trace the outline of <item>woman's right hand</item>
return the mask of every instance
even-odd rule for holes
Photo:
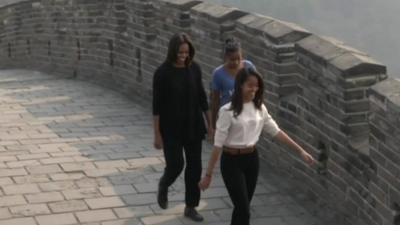
[[[199,185],[200,190],[204,191],[205,190],[208,188],[211,182],[211,177],[207,176],[204,176],[201,180],[198,185]]]
[[[161,135],[160,133],[156,133],[154,139],[154,148],[160,150],[163,148],[162,139]]]
[[[301,152],[301,156],[306,163],[311,166],[314,164],[315,164],[316,161],[315,160],[309,153],[304,150]]]

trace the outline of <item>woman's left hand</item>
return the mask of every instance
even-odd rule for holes
[[[200,190],[205,191],[209,186],[211,182],[211,177],[207,176],[204,176],[198,184],[198,185],[200,189]]]
[[[303,150],[301,153],[301,156],[302,158],[307,164],[311,166],[312,165],[315,163],[315,160],[310,154]]]

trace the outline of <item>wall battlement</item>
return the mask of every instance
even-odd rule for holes
[[[26,68],[72,78],[83,79],[113,88],[139,101],[151,102],[151,86],[154,69],[164,60],[169,38],[176,32],[184,31],[190,34],[197,50],[196,59],[202,67],[204,83],[209,84],[211,71],[222,62],[222,49],[225,38],[232,35],[241,40],[245,56],[253,62],[264,77],[266,102],[268,109],[283,129],[289,133],[321,161],[319,169],[308,167],[293,153],[271,141],[268,137],[261,139],[259,147],[266,162],[292,179],[300,189],[319,202],[324,202],[340,212],[342,225],[380,225],[399,224],[400,202],[400,114],[400,80],[387,78],[385,66],[371,58],[365,53],[345,45],[340,41],[314,34],[297,25],[262,15],[245,12],[239,9],[192,0],[4,0],[0,4],[0,68]]]

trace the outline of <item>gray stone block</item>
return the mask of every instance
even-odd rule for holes
[[[326,38],[321,37],[316,35],[311,35],[301,40],[296,43],[296,50],[301,52],[301,53],[313,58],[318,63],[326,66],[328,61],[346,53],[347,51],[339,46],[339,45],[333,42]]]
[[[8,6],[12,6],[14,4],[22,3],[26,2],[30,2],[30,0],[3,0],[0,4],[0,8],[2,8]]]
[[[343,71],[345,77],[351,76],[355,76],[365,74],[386,74],[386,66],[369,57],[369,56],[359,54],[351,52],[347,52],[344,54],[339,56],[332,59],[329,63],[337,68],[341,71]]]
[[[172,7],[180,10],[187,11],[191,9],[194,6],[201,3],[203,1],[189,0],[159,0],[160,3],[163,4],[163,7]],[[157,2],[156,3],[157,5]]]
[[[265,16],[256,14],[249,14],[237,20],[238,26],[240,28],[242,28],[250,32],[264,37],[276,44],[288,43],[292,43],[301,39],[311,34],[307,30],[295,24],[287,22],[274,19],[270,17]]]
[[[206,2],[202,2],[202,3],[195,6],[191,9],[192,14],[202,15],[202,17],[206,18],[215,22],[220,23],[227,20],[234,20],[239,18],[247,14],[247,13],[236,8],[224,6]]]
[[[364,100],[360,100],[346,101],[344,105],[344,111],[347,113],[364,112],[370,111],[369,110],[369,100],[367,99],[362,99]]]
[[[397,105],[400,105],[400,93],[399,95],[400,87],[400,81],[396,79],[390,78],[375,85],[371,87],[371,91],[372,89],[373,93],[379,94],[385,99],[389,99],[387,100],[391,101]]]
[[[275,20],[270,23],[264,24],[261,29],[265,32],[264,33],[277,43],[279,44],[286,43],[291,43],[302,39],[310,34],[308,31],[301,27],[295,24],[287,22],[276,20]]]

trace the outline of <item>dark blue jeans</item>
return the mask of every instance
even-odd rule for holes
[[[256,149],[253,153],[241,155],[230,155],[224,152],[221,157],[221,171],[224,182],[234,207],[231,220],[231,225],[249,225],[250,219],[250,203],[252,199],[256,187],[259,170],[259,157]]]

